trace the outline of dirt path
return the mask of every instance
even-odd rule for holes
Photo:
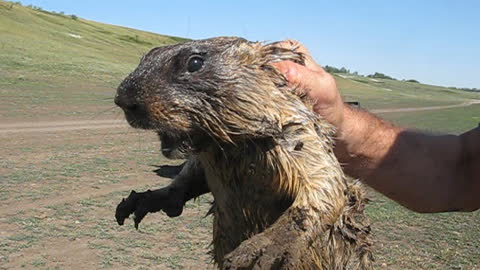
[[[477,104],[480,104],[480,100],[470,100],[472,101],[467,101],[459,104],[447,105],[438,106],[418,107],[396,108],[379,109],[375,109],[369,110],[370,112],[375,113],[388,113],[405,112],[426,111],[433,110],[437,110],[448,109],[453,108],[466,107]]]
[[[68,131],[88,129],[100,129],[123,128],[128,128],[128,125],[125,120],[79,120],[77,121],[59,121],[37,122],[23,122],[7,124],[0,124],[0,134],[15,133],[22,132],[20,133],[35,132],[55,132]]]
[[[55,132],[70,131],[88,129],[100,129],[123,128],[128,128],[128,125],[125,120],[80,120],[76,121],[56,121],[34,122],[24,122],[5,124],[0,124],[0,135],[10,133],[15,133],[22,132],[20,133],[37,132]],[[480,100],[471,100],[458,104],[437,106],[419,107],[396,108],[378,109],[373,109],[369,112],[376,113],[385,113],[408,112],[438,110],[471,106],[475,104],[480,104]]]

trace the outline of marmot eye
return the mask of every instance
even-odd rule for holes
[[[198,56],[193,56],[188,60],[187,67],[187,71],[191,73],[199,70],[203,67],[204,61],[202,57]]]

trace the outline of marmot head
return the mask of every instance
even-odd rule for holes
[[[155,130],[159,134],[162,144],[162,152],[166,157],[179,158],[192,151],[198,151],[210,143],[235,143],[240,140],[249,140],[260,138],[280,136],[284,126],[303,122],[312,115],[292,89],[287,87],[285,78],[270,65],[274,62],[288,60],[303,64],[303,54],[277,46],[277,43],[263,44],[232,37],[221,37],[209,39],[193,41],[175,45],[155,48],[143,56],[138,67],[118,86],[115,103],[124,110],[127,120],[132,127]]]

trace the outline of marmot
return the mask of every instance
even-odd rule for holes
[[[304,65],[304,56],[293,49],[282,48],[276,43],[264,44],[234,37],[219,37],[151,49],[142,59],[139,65],[118,87],[115,103],[122,108],[131,127],[155,130],[162,141],[162,153],[169,158],[188,156],[188,161],[170,186],[159,190],[137,193],[133,192],[118,206],[116,216],[120,225],[129,214],[135,212],[135,226],[149,212],[163,210],[170,216],[180,215],[185,201],[210,191],[213,195],[214,203],[211,209],[213,216],[213,258],[218,267],[224,269],[371,269],[372,259],[369,221],[363,212],[366,200],[359,184],[346,177],[332,151],[334,128],[311,110],[311,102],[296,94],[295,89],[287,85],[285,78],[270,63],[288,60]]]

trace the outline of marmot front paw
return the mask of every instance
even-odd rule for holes
[[[129,196],[123,199],[117,206],[115,216],[118,224],[123,225],[125,219],[134,213],[134,224],[136,229],[138,229],[138,225],[147,214],[157,212],[162,210],[170,217],[174,217],[178,216],[182,213],[184,204],[184,198],[183,193],[176,189],[171,187],[166,187],[155,191],[148,190],[145,192],[137,192],[132,190]]]

